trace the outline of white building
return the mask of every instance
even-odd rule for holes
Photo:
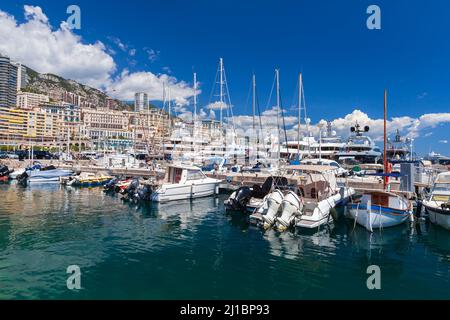
[[[33,93],[27,92],[18,92],[17,95],[17,106],[21,109],[28,109],[28,110],[39,107],[40,104],[49,102],[49,96],[42,94]]]
[[[134,111],[136,112],[145,111],[149,109],[149,105],[148,96],[147,94],[142,92],[137,92],[139,93],[135,93]]]

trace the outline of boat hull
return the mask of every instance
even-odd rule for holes
[[[375,205],[371,205],[368,209],[368,206],[364,204],[357,204],[353,203],[349,205],[349,213],[352,218],[360,225],[364,227],[371,232],[375,229],[397,226],[405,222],[410,216],[413,213],[409,211],[399,210]]]
[[[429,218],[432,223],[440,226],[448,230],[450,230],[450,210],[447,210],[431,206],[425,203],[423,203],[425,210],[428,215]]]
[[[158,202],[166,202],[170,201],[191,199],[210,196],[218,193],[219,182],[206,182],[204,183],[199,183],[188,185],[182,185],[174,184],[165,186],[158,189],[153,192],[151,196],[151,201]]]

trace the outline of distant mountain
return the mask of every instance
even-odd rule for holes
[[[128,102],[124,102],[110,97],[105,93],[99,90],[69,79],[65,79],[57,75],[51,74],[41,74],[32,69],[27,67],[27,74],[29,78],[28,86],[22,90],[24,91],[45,94],[49,96],[51,100],[57,101],[61,99],[66,91],[67,92],[80,96],[84,102],[92,104],[95,107],[107,107],[107,100],[110,100],[110,108],[117,110],[133,110],[133,105]]]

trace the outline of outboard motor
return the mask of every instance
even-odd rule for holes
[[[115,178],[114,178],[107,182],[104,186],[104,190],[105,192],[109,192],[114,191],[116,185],[119,180],[116,176]]]
[[[132,199],[133,199],[137,189],[139,186],[139,179],[133,179],[129,186],[123,191],[124,197],[123,195],[122,200],[126,201]]]
[[[232,210],[240,211],[244,211],[249,201],[252,196],[252,190],[248,187],[241,187],[235,192],[235,196],[233,198],[231,195],[229,200],[230,202],[229,204]]]
[[[282,202],[282,212],[281,216],[277,218],[277,229],[280,231],[284,231],[290,227],[293,223],[294,219],[296,215],[301,213],[303,206],[302,200],[298,197],[296,193],[290,190],[285,196]]]
[[[17,177],[18,183],[24,186],[28,185],[27,184],[28,179],[28,175],[26,171],[24,172],[18,176]]]
[[[138,189],[135,194],[135,198],[136,200],[147,201],[151,200],[152,189],[150,185],[143,185],[142,187],[138,188]]]
[[[9,176],[9,174],[13,172],[15,170],[9,170],[9,168],[5,165],[1,165],[0,168],[0,177]]]
[[[263,225],[265,229],[269,228],[274,224],[284,197],[283,193],[280,190],[276,189],[268,196],[267,201],[267,206],[268,208],[266,214],[262,216],[263,221],[264,221]]]

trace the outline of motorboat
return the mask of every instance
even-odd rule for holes
[[[349,175],[349,171],[341,166],[337,161],[328,159],[316,158],[312,158],[314,159],[304,159],[300,161],[300,164],[307,165],[317,165],[330,166],[335,172],[338,177],[344,177]]]
[[[219,193],[219,185],[222,180],[207,177],[199,167],[181,164],[172,164],[167,167],[164,180],[153,183],[147,188],[151,188],[150,200],[156,202],[163,202],[186,199],[190,199],[214,195]]]
[[[59,183],[61,178],[61,177],[65,177],[73,175],[75,173],[71,170],[59,169],[51,165],[38,170],[34,170],[26,171],[21,175],[17,177],[20,183],[24,185],[28,184],[45,183]]]
[[[355,221],[355,222],[364,227],[371,232],[375,229],[380,229],[400,225],[409,219],[413,219],[413,207],[410,201],[405,197],[395,193],[384,190],[365,190],[351,201],[348,205],[348,213]]]
[[[113,177],[108,175],[91,173],[89,172],[83,172],[78,175],[74,176],[69,176],[65,182],[65,184],[69,186],[84,187],[93,187],[102,186],[104,185],[113,179]]]
[[[438,174],[430,194],[422,203],[423,207],[429,218],[431,222],[440,226],[450,231],[450,172],[444,172],[439,174]]]
[[[224,205],[227,210],[240,211],[246,211],[253,212],[262,205],[265,201],[265,197],[271,192],[278,189],[282,189],[283,190],[287,188],[289,183],[287,178],[282,176],[268,176],[262,185],[255,184],[251,187],[245,186],[241,187],[230,195],[229,198],[224,201]]]
[[[263,225],[265,229],[275,226],[280,232],[292,227],[308,228],[309,229],[318,227],[326,223],[330,220],[330,211],[337,206],[345,203],[355,192],[353,189],[345,186],[338,186],[336,179],[335,171],[330,166],[308,165],[293,165],[286,168],[285,176],[291,179],[295,178],[297,182],[295,186],[291,186],[283,191],[276,190],[266,196],[265,201],[255,212],[250,219]]]
[[[0,181],[8,181],[10,177],[9,177],[10,175],[14,170],[9,169],[6,165],[0,165]]]

